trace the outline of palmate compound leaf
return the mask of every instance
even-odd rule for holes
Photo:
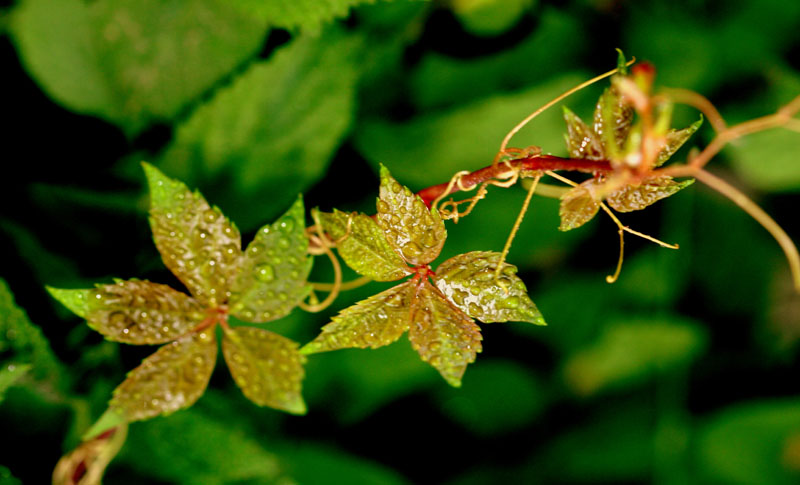
[[[333,213],[316,212],[322,224],[323,228],[337,243],[337,251],[347,265],[361,275],[366,276],[376,281],[393,281],[409,274],[409,269],[400,256],[388,242],[382,228],[377,224],[373,218],[364,214],[354,213],[350,214],[334,209]]]
[[[227,299],[228,285],[238,267],[241,254],[241,239],[238,229],[215,207],[211,208],[199,192],[192,192],[181,182],[169,178],[151,165],[143,163],[150,188],[151,201],[150,220],[154,240],[165,264],[201,303],[213,307]]]
[[[240,263],[240,270],[230,289],[229,307],[232,314],[243,321],[260,322],[274,320],[285,316],[304,298],[309,294],[311,288],[307,281],[313,261],[307,253],[308,241],[304,234],[305,226],[303,199],[299,197],[290,209],[273,224],[263,226],[248,246]]]
[[[147,281],[129,280],[107,285],[99,285],[94,289],[85,289],[71,290],[47,288],[51,295],[78,315],[86,319],[89,326],[103,335],[109,340],[133,344],[156,344],[165,343],[182,336],[191,330],[205,318],[203,307],[191,297],[168,286]]]
[[[208,329],[193,333],[163,346],[143,361],[140,366],[128,373],[127,379],[114,390],[109,408],[124,415],[128,421],[144,420],[161,415],[165,415],[190,406],[202,395],[206,388],[215,365],[217,352],[217,344],[213,326]]]
[[[565,106],[563,108],[564,118],[567,125],[567,133],[564,135],[569,156],[573,158],[583,158],[593,160],[601,160],[605,159],[605,155],[602,143],[599,137],[594,133],[593,129],[589,127],[573,112]]]
[[[421,265],[429,263],[439,255],[446,238],[446,230],[444,224],[437,211],[431,211],[424,203],[421,198],[395,180],[386,167],[381,166],[380,174],[381,178],[380,195],[377,205],[377,222],[384,231],[386,238],[391,246],[397,250],[404,260],[413,265]]]
[[[410,280],[371,297],[347,308],[332,318],[332,322],[324,326],[320,335],[301,349],[301,353],[306,354],[348,348],[376,348],[387,345],[395,341],[409,329],[410,319],[409,315],[411,302],[414,297],[415,283]]]
[[[662,199],[670,196],[693,183],[695,179],[690,179],[680,182],[676,182],[671,177],[665,176],[648,179],[644,181],[638,186],[626,186],[608,195],[606,199],[607,203],[615,210],[621,212],[629,212],[643,209]]]
[[[268,406],[297,414],[305,414],[306,407],[301,395],[301,384],[304,374],[305,357],[298,352],[298,343],[266,330],[250,327],[237,327],[226,331],[223,341],[223,353],[234,380],[248,399],[261,406]]]
[[[593,218],[600,208],[600,202],[593,197],[592,190],[595,180],[590,179],[571,189],[561,197],[559,212],[561,220],[559,230],[563,231],[567,231],[581,226]]]
[[[424,361],[436,368],[448,383],[455,387],[459,387],[467,365],[475,360],[476,354],[482,350],[480,329],[473,320],[446,299],[438,289],[424,279],[416,289],[416,297],[411,304],[411,321],[409,337],[413,347],[420,355]]]
[[[545,326],[544,319],[536,306],[529,297],[524,282],[516,275],[517,267],[503,262],[499,277],[495,280],[495,271],[502,254],[495,252],[474,251],[453,257],[441,264],[436,270],[435,283],[445,296],[467,315],[484,323],[514,321],[523,321]]]

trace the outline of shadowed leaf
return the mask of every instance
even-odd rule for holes
[[[230,306],[232,315],[245,321],[260,322],[278,319],[288,314],[301,300],[307,296],[311,288],[306,281],[313,262],[312,258],[307,254],[308,241],[304,234],[305,225],[303,198],[298,198],[289,210],[273,224],[262,227],[248,246],[240,265],[241,271],[234,281],[231,289]]]
[[[567,133],[564,135],[569,156],[573,158],[584,158],[592,160],[600,160],[605,159],[602,143],[591,128],[586,125],[577,115],[565,106],[563,107],[564,119],[567,125]]]
[[[306,408],[301,395],[301,382],[304,376],[305,357],[297,351],[298,344],[286,338],[266,330],[250,327],[238,327],[226,332],[223,341],[223,353],[233,378],[246,397],[258,405],[281,409],[296,414],[305,414]]]
[[[355,271],[376,281],[393,281],[407,275],[409,270],[401,257],[389,244],[385,237],[384,232],[374,219],[364,214],[349,214],[334,209],[333,213],[318,213],[324,229],[334,240],[340,240],[336,246],[339,254],[349,267]]]
[[[381,174],[380,197],[377,203],[378,214],[377,219],[378,223],[384,231],[388,241],[401,255],[408,262],[414,265],[427,264],[438,256],[446,238],[446,232],[444,224],[437,211],[430,211],[418,196],[392,178],[387,168],[381,165]]]
[[[115,389],[109,408],[123,412],[129,421],[143,420],[161,415],[166,415],[192,405],[205,391],[216,361],[217,345],[213,327],[204,331],[194,333],[161,347],[158,351],[145,359],[140,366],[129,373],[127,379]]]
[[[512,321],[523,321],[541,325],[545,324],[541,313],[529,297],[525,285],[517,275],[517,268],[504,262],[498,280],[495,279],[495,271],[501,255],[495,252],[475,251],[456,256],[444,262],[437,268],[435,282],[444,295],[462,311],[471,317],[486,323]]]
[[[410,280],[358,303],[344,310],[332,318],[332,322],[324,326],[315,340],[301,348],[301,353],[313,353],[352,347],[361,348],[377,348],[395,342],[409,327],[409,306],[413,297],[414,285]]]
[[[196,298],[206,305],[213,306],[227,299],[227,287],[237,267],[241,253],[241,243],[239,231],[217,208],[211,208],[199,192],[192,192],[181,182],[168,178],[156,168],[145,163],[144,168],[149,182],[151,199],[150,220],[154,240],[165,264],[184,284]]]
[[[656,167],[663,165],[700,127],[702,124],[703,120],[702,115],[699,120],[686,128],[679,130],[671,129],[666,135],[666,145],[659,153],[655,164],[653,165]]]
[[[591,179],[578,186],[573,188],[562,196],[559,211],[561,219],[559,230],[563,231],[567,231],[581,226],[593,218],[599,209],[600,205],[599,201],[595,200],[588,187],[592,186],[595,180]]]
[[[614,210],[621,212],[629,212],[643,209],[662,199],[670,196],[693,183],[695,179],[689,179],[682,182],[676,182],[671,177],[665,176],[650,179],[645,181],[640,186],[634,186],[628,185],[617,191],[613,192],[607,196],[606,201]]]
[[[420,355],[424,361],[436,368],[448,383],[455,387],[459,387],[467,365],[475,360],[476,354],[482,350],[480,329],[469,317],[446,300],[436,288],[424,280],[417,289],[417,298],[412,302],[409,338],[413,347]]]
[[[2,401],[6,390],[10,387],[14,385],[16,381],[22,377],[31,369],[32,365],[30,364],[17,364],[12,363],[8,364],[3,364],[0,367],[0,404]]]

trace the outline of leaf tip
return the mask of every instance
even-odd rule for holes
[[[46,286],[46,289],[50,295],[78,316],[85,318],[88,312],[89,294],[91,290],[85,289],[62,289]]]
[[[109,408],[104,413],[89,429],[82,437],[82,441],[87,441],[92,439],[111,429],[127,422],[127,419],[122,411],[109,406]]]

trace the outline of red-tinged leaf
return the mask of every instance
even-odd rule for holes
[[[117,454],[125,442],[127,434],[127,423],[123,423],[89,440],[84,441],[76,448],[59,460],[54,470],[52,480],[53,485],[100,485],[103,474],[108,465]]]
[[[441,292],[426,281],[422,281],[416,291],[416,297],[411,304],[411,322],[409,337],[413,347],[420,355],[424,361],[436,368],[448,383],[455,387],[459,387],[467,365],[475,360],[476,354],[482,350],[480,329],[468,316],[448,301]]]
[[[192,192],[181,182],[168,178],[157,169],[149,164],[143,164],[149,182],[151,199],[150,220],[154,240],[165,264],[200,302],[213,308],[227,300],[228,284],[237,270],[241,253],[241,241],[238,229],[215,207],[211,208],[199,192]]]
[[[567,132],[565,135],[566,144],[570,157],[575,158],[584,158],[592,160],[601,160],[605,159],[602,143],[591,128],[586,125],[575,113],[565,106],[563,109],[565,121],[567,125]]]
[[[374,219],[364,214],[352,213],[345,213],[334,209],[333,213],[318,212],[320,220],[324,229],[334,240],[338,240],[337,249],[339,254],[347,265],[355,271],[376,281],[393,281],[409,274],[409,268],[400,256],[387,241],[384,232]]]
[[[204,392],[207,386],[216,361],[217,347],[214,326],[201,332],[196,332],[163,346],[156,352],[144,360],[140,366],[128,373],[127,379],[115,389],[109,407],[123,413],[129,421],[143,420],[161,415],[166,415],[194,404]]]
[[[699,129],[703,121],[702,115],[699,120],[686,128],[679,130],[671,129],[666,135],[666,146],[659,152],[655,166],[656,167],[663,165],[675,152],[679,150],[684,143]]]
[[[664,176],[649,179],[637,186],[626,186],[619,190],[608,195],[606,199],[607,203],[615,210],[621,212],[629,212],[643,209],[662,199],[670,196],[693,183],[695,179],[690,179],[680,182],[675,181],[670,177]]]
[[[262,227],[248,246],[241,261],[239,274],[233,282],[229,304],[231,313],[242,321],[261,322],[278,319],[288,314],[312,290],[307,280],[313,261],[307,253],[308,241],[304,234],[305,230],[304,205],[302,199],[298,198],[291,208],[273,224]]]
[[[524,282],[516,275],[517,267],[504,262],[498,278],[494,275],[502,254],[495,252],[474,251],[456,256],[447,260],[437,268],[435,280],[437,286],[448,299],[467,315],[484,323],[514,321],[523,321],[545,326],[544,319],[536,306],[529,297]]]
[[[297,343],[279,335],[265,330],[251,327],[237,327],[226,331],[223,341],[223,353],[234,380],[248,399],[261,406],[267,406],[287,411],[294,414],[305,414],[306,407],[301,395],[301,385],[304,374],[305,357],[299,353]]]
[[[158,344],[171,341],[187,333],[204,319],[203,307],[194,299],[165,285],[145,281],[129,280],[107,285],[98,285],[96,289],[76,290],[50,289],[50,293],[74,312],[87,319],[89,326],[103,335],[109,340],[134,344]]]
[[[387,241],[409,263],[413,265],[421,265],[429,263],[439,255],[446,238],[446,232],[444,224],[437,211],[429,210],[421,198],[392,178],[387,168],[381,165],[381,174],[380,197],[377,203],[377,222],[384,231]]]
[[[598,100],[593,117],[593,130],[597,137],[602,142],[604,152],[608,158],[614,161],[626,139],[632,123],[634,111],[631,105],[621,97],[617,88],[612,86],[604,91]]]
[[[567,231],[581,226],[593,218],[599,209],[601,203],[594,198],[590,189],[595,181],[591,179],[573,188],[561,197],[561,201],[559,212],[561,219],[559,230],[563,231]]]
[[[415,286],[412,281],[408,281],[351,306],[332,318],[332,322],[324,326],[321,333],[311,342],[302,348],[301,352],[306,354],[346,348],[377,348],[395,342],[409,327],[409,312]]]

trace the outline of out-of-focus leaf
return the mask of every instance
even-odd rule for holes
[[[702,115],[699,120],[687,127],[680,130],[672,129],[666,135],[666,145],[659,153],[655,165],[656,168],[666,162],[675,152],[679,150],[692,135],[699,129],[703,121]]]
[[[129,280],[110,285],[99,285],[96,289],[70,290],[48,288],[50,294],[78,315],[86,319],[90,327],[102,334],[109,340],[135,344],[159,344],[173,340],[183,335],[202,321],[205,316],[202,306],[189,296],[165,285],[136,280]]]
[[[13,476],[9,469],[4,466],[0,465],[0,484],[5,485],[20,485],[23,483]]]
[[[680,182],[676,182],[672,177],[664,176],[644,180],[640,185],[636,186],[628,185],[617,191],[610,193],[606,198],[608,205],[618,212],[629,212],[643,209],[662,199],[670,196],[692,184],[695,179],[690,179]]]
[[[126,416],[117,409],[108,408],[97,420],[82,437],[83,441],[88,441],[97,437],[110,429],[115,428],[127,423]]]
[[[334,213],[318,213],[324,229],[333,239],[338,241],[337,250],[339,254],[349,267],[355,271],[376,281],[394,281],[408,274],[409,269],[400,256],[389,244],[380,226],[369,215],[358,213],[349,214],[334,209]]]
[[[380,198],[377,203],[377,222],[383,230],[389,244],[400,252],[404,260],[414,265],[420,265],[429,263],[439,255],[446,239],[447,234],[443,221],[440,217],[438,211],[429,209],[418,195],[414,194],[409,188],[401,185],[392,177],[388,169],[382,166],[381,173]]]
[[[413,347],[420,355],[424,361],[436,368],[448,383],[455,388],[460,386],[462,377],[468,364],[475,361],[476,354],[482,351],[480,329],[471,319],[443,297],[436,288],[425,280],[417,289],[416,298],[412,301],[409,337]]]
[[[155,243],[165,264],[186,286],[200,302],[212,307],[227,299],[228,286],[237,268],[241,254],[241,239],[238,229],[216,207],[211,208],[199,192],[191,192],[182,182],[168,178],[152,165],[143,164],[150,188],[150,223]]]
[[[96,115],[119,124],[130,133],[137,132],[151,121],[172,119],[191,102],[216,83],[244,60],[254,54],[262,43],[266,32],[264,23],[248,17],[225,3],[211,0],[184,0],[173,2],[153,0],[102,0],[88,3],[78,0],[25,0],[12,14],[11,31],[24,65],[48,94],[69,108],[82,113]]]
[[[800,431],[800,402],[796,400],[771,401],[742,404],[724,410],[713,416],[703,428],[697,442],[697,453],[699,469],[704,482],[739,484],[766,483],[779,485],[797,483],[800,473],[797,462],[793,462],[791,452],[792,440]]]
[[[307,445],[277,452],[286,467],[286,473],[299,483],[303,484],[328,485],[338,485],[343,483],[365,485],[401,485],[410,483],[400,475],[392,470],[361,458],[345,454],[333,449]]]
[[[6,390],[10,387],[14,385],[16,381],[26,374],[31,368],[32,364],[19,364],[9,363],[0,365],[0,404],[2,401]]]
[[[409,328],[409,306],[413,297],[414,286],[412,280],[373,296],[344,310],[332,318],[332,322],[324,326],[319,336],[301,349],[301,353],[313,353],[352,347],[363,348],[377,348],[395,341]]]
[[[683,320],[677,317],[666,317],[661,319],[619,320],[610,324],[596,342],[570,356],[565,365],[565,377],[569,385],[576,393],[584,395],[592,394],[610,387],[619,387],[639,382],[653,374],[665,372],[689,363],[704,351],[706,343],[706,337],[701,328],[693,322]]]
[[[725,149],[731,158],[734,167],[747,184],[762,190],[776,192],[797,190],[800,186],[800,138],[800,134],[794,131],[778,128],[748,135]]]
[[[298,344],[284,337],[262,329],[251,327],[236,327],[226,332],[223,341],[223,350],[225,359],[235,381],[247,398],[259,405],[285,410],[295,414],[303,414],[307,411],[301,395],[301,383],[305,373],[303,367],[306,358],[297,352]]]
[[[53,485],[99,485],[107,466],[123,446],[127,433],[127,424],[122,424],[115,429],[82,443],[75,449],[61,458],[57,464],[53,473]]]
[[[233,483],[256,483],[263,484],[286,483],[281,464],[274,454],[266,450],[254,439],[229,424],[230,417],[226,417],[225,421],[217,421],[198,409],[191,409],[174,414],[167,418],[154,419],[131,427],[127,445],[119,456],[118,463],[135,470],[144,476],[156,478],[168,483],[184,483],[194,485],[219,485]]]
[[[305,227],[304,204],[300,196],[288,211],[273,224],[262,227],[248,246],[239,265],[239,273],[231,286],[229,303],[232,315],[245,321],[260,322],[278,319],[288,314],[312,289],[306,282],[314,260],[307,254],[308,240],[304,234]]]
[[[601,141],[594,132],[594,130],[588,126],[573,112],[568,107],[564,106],[563,109],[564,117],[567,127],[567,133],[564,134],[568,153],[571,158],[584,158],[592,160],[601,160],[605,159],[604,149]]]
[[[544,385],[531,374],[530,370],[510,361],[497,361],[487,360],[475,365],[465,377],[462,388],[458,389],[443,388],[437,395],[441,407],[447,416],[480,435],[490,435],[516,430],[534,421],[541,412],[546,401]]]
[[[178,126],[174,139],[162,158],[161,165],[188,183],[214,185],[220,189],[214,197],[243,228],[249,229],[277,215],[281,207],[287,207],[303,192],[322,177],[329,161],[351,121],[357,73],[356,59],[360,44],[357,39],[333,31],[317,37],[302,36],[283,47],[268,60],[255,63],[227,87],[219,90],[212,99],[200,107],[184,122]]]
[[[321,26],[338,18],[346,17],[352,7],[365,3],[373,3],[377,0],[328,0],[321,2],[317,0],[232,0],[230,4],[252,16],[266,21],[270,26],[288,29],[297,29],[315,32],[320,30]]]
[[[513,321],[521,321],[544,325],[543,317],[528,295],[524,282],[516,275],[517,267],[504,262],[498,279],[495,281],[495,273],[501,254],[495,252],[475,251],[457,256],[446,261],[437,268],[435,280],[438,287],[457,307],[471,317],[485,323]]]
[[[527,9],[531,8],[535,0],[453,0],[452,7],[454,12],[465,29],[476,35],[487,36],[500,34],[514,25]]]
[[[594,179],[591,179],[573,188],[562,196],[559,211],[561,219],[559,230],[564,231],[568,231],[579,227],[592,219],[596,214],[600,207],[600,202],[593,197],[590,187],[594,184]]]
[[[194,332],[187,336],[163,346],[153,354],[145,359],[140,366],[130,372],[126,380],[115,389],[109,408],[123,412],[129,421],[143,420],[157,416],[170,414],[178,410],[191,406],[205,391],[216,361],[217,347],[213,326],[210,330]]]

